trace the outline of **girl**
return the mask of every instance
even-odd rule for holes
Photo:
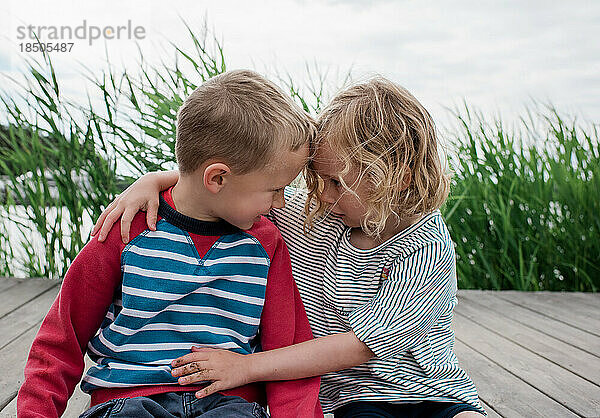
[[[212,380],[198,397],[253,381],[283,380],[322,375],[321,400],[324,411],[334,412],[335,417],[453,417],[477,417],[485,413],[479,402],[474,384],[459,365],[453,352],[454,336],[451,323],[457,288],[453,243],[438,209],[448,196],[449,180],[440,158],[434,124],[428,112],[408,91],[383,78],[375,78],[342,91],[321,114],[312,159],[305,173],[308,190],[286,188],[286,206],[270,213],[289,247],[295,278],[303,300],[315,339],[289,347],[243,356],[227,351],[199,348],[173,362],[173,372],[181,384]],[[130,222],[139,209],[147,210],[148,227],[154,229],[159,191],[177,182],[177,172],[147,174],[109,205],[98,221],[92,233],[100,231],[99,240],[103,239],[120,215],[123,240],[127,241]]]

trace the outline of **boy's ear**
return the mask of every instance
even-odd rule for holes
[[[210,192],[215,194],[219,192],[223,187],[227,181],[227,176],[231,174],[231,170],[226,164],[220,163],[213,163],[208,166],[204,169],[203,182],[204,187]]]

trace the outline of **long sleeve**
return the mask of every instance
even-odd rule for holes
[[[283,239],[279,236],[276,244],[275,251],[272,257],[268,276],[264,308],[261,319],[261,341],[263,350],[270,350],[302,342],[313,338],[301,298],[292,276],[289,255]],[[266,382],[266,392],[271,416],[275,418],[284,417],[324,417],[318,400],[320,384],[320,377],[310,378],[286,381]]]
[[[22,418],[38,417],[49,418],[61,416],[75,387],[80,380],[84,369],[84,355],[88,341],[95,335],[113,299],[114,293],[121,280],[120,255],[122,247],[119,228],[114,226],[105,243],[99,243],[95,237],[85,246],[72,263],[63,281],[60,292],[45,318],[32,345],[24,372],[25,380],[18,393],[17,406],[17,417]]]

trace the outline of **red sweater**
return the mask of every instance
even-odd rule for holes
[[[95,237],[85,246],[72,263],[64,279],[60,293],[50,309],[32,345],[25,369],[25,380],[19,391],[17,402],[18,417],[57,417],[62,414],[70,397],[84,370],[84,354],[88,343],[98,330],[115,295],[121,284],[121,253],[125,247],[120,238],[120,224],[118,221],[102,244]],[[292,275],[288,251],[279,232],[271,222],[263,218],[247,232],[259,240],[271,260],[267,280],[264,307],[261,315],[260,330],[262,350],[269,350],[305,341],[312,338],[307,317]],[[296,380],[253,384],[222,392],[225,395],[241,396],[248,401],[264,403],[265,393],[272,417],[323,417],[318,398],[320,378]],[[196,391],[204,386],[155,385],[135,387],[98,389],[92,392],[92,406],[116,398],[143,396],[174,391]],[[189,233],[200,256],[204,255],[220,237]],[[145,213],[138,213],[132,222],[131,239],[146,230]],[[169,191],[164,196],[168,204],[174,207]]]

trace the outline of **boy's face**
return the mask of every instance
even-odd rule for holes
[[[243,230],[250,229],[255,222],[259,220],[261,215],[265,215],[273,208],[282,208],[285,204],[283,188],[295,179],[307,162],[309,152],[307,144],[296,151],[287,151],[280,153],[264,168],[241,175],[230,174],[226,185],[219,194],[217,216],[238,227]]]

